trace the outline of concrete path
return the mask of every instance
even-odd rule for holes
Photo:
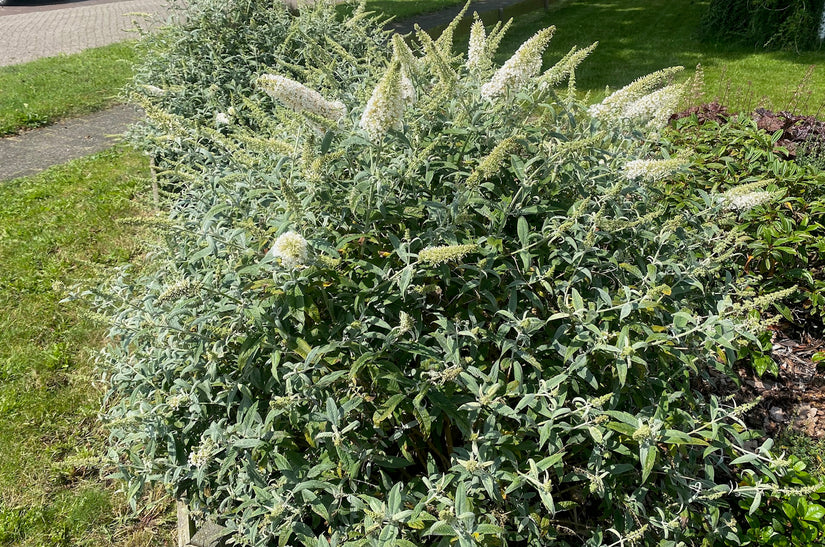
[[[0,8],[0,66],[11,65],[39,58],[71,53],[128,39],[133,37],[134,22],[138,21],[141,27],[148,30],[165,21],[170,13],[168,6],[173,0],[66,0],[56,3],[40,0],[24,5],[21,0],[9,0],[9,4]],[[133,108],[119,106],[92,115],[25,132],[15,137],[0,138],[0,181],[36,173],[45,169],[110,147],[140,116]],[[416,22],[424,29],[437,28],[450,22],[459,11],[459,7],[420,16],[390,25],[398,32],[408,33]],[[499,12],[508,17],[508,8],[538,3],[542,0],[474,0],[469,12]]]
[[[136,24],[149,31],[165,20],[168,12],[166,0],[119,0],[102,3],[93,2],[87,3],[75,2],[63,4],[61,9],[55,9],[62,4],[47,6],[30,6],[28,12],[21,12],[22,6],[0,6],[0,67],[26,62],[39,58],[80,52],[85,49],[97,47],[138,37],[134,30]],[[8,16],[3,13],[9,10],[14,12]]]
[[[36,174],[48,167],[65,163],[71,160],[105,150],[118,142],[128,127],[141,119],[142,115],[135,107],[120,105],[113,108],[82,117],[67,120],[0,140],[0,181]]]

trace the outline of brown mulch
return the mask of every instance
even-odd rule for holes
[[[763,430],[772,436],[789,429],[798,431],[816,439],[825,438],[825,367],[818,367],[813,358],[817,353],[825,351],[825,339],[810,333],[795,331],[785,324],[773,331],[772,344],[772,356],[778,367],[778,375],[765,374],[761,377],[757,376],[751,367],[742,367],[737,370],[741,381],[740,393],[747,401],[761,396],[761,402],[748,416],[750,424]]]

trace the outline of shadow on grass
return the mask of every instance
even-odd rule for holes
[[[708,5],[708,0],[649,0],[641,1],[615,0],[570,0],[557,3],[548,10],[524,15],[516,19],[500,50],[500,62],[512,54],[518,46],[538,29],[552,25],[558,28],[545,57],[547,66],[556,61],[573,46],[585,47],[598,40],[599,47],[581,66],[576,75],[577,88],[594,92],[597,99],[607,84],[614,89],[622,86],[645,74],[670,66],[685,66],[690,73],[700,62],[705,70],[708,98],[721,97],[727,92],[753,95],[755,101],[764,96],[780,107],[792,94],[811,66],[825,61],[825,52],[768,52],[758,48],[706,43],[699,40],[697,30]],[[825,70],[819,69],[813,72],[808,83],[812,93],[808,101],[813,109],[825,102]]]

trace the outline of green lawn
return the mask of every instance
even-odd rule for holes
[[[367,9],[371,11],[379,11],[389,15],[394,15],[396,19],[401,19],[420,14],[431,12],[458,5],[464,4],[463,0],[368,0],[366,3]]]
[[[0,136],[15,133],[22,129],[45,125],[63,118],[80,115],[102,109],[117,102],[120,90],[132,76],[137,55],[134,42],[125,42],[73,54],[41,59],[27,63],[0,68]]]
[[[501,56],[506,57],[538,28],[555,25],[557,30],[546,55],[547,65],[558,59],[574,45],[585,47],[598,40],[599,47],[581,66],[576,75],[577,87],[583,91],[591,91],[593,100],[602,98],[606,84],[615,90],[640,76],[668,66],[683,65],[691,72],[700,62],[705,70],[706,100],[717,98],[737,109],[748,110],[766,97],[768,105],[779,111],[793,106],[794,93],[811,65],[819,65],[825,61],[825,53],[765,52],[747,48],[700,42],[696,37],[698,24],[708,5],[708,1],[662,0],[566,0],[552,5],[549,11],[540,10],[518,18],[502,45]],[[804,94],[795,110],[813,114],[825,103],[825,69],[818,67],[812,74],[807,87],[811,95]]]
[[[104,334],[101,327],[89,319],[82,305],[63,301],[72,286],[90,287],[117,266],[136,259],[145,249],[136,229],[117,224],[116,218],[140,214],[135,197],[145,191],[149,174],[145,156],[129,149],[117,149],[48,170],[37,176],[0,183],[0,391],[0,545],[28,546],[65,545],[111,546],[166,545],[171,534],[167,524],[152,541],[154,529],[165,524],[160,518],[140,520],[129,517],[122,496],[115,493],[116,484],[100,479],[100,457],[105,449],[105,436],[97,422],[102,393],[92,384],[97,375],[94,363],[96,349],[102,345]]]

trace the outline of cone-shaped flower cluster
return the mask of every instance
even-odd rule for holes
[[[598,45],[597,41],[586,48],[580,49],[574,46],[569,52],[552,67],[545,71],[540,78],[540,86],[546,86],[553,87],[572,75],[581,62],[595,50]]]
[[[363,112],[359,125],[369,136],[370,140],[378,143],[390,129],[399,130],[403,129],[403,116],[405,105],[405,99],[402,87],[402,78],[400,62],[395,60],[374,90]]]
[[[642,77],[608,96],[600,103],[591,106],[588,111],[592,116],[606,122],[615,122],[629,118],[634,119],[643,112],[650,112],[653,107],[645,97],[665,83],[684,68],[682,67],[670,67]],[[629,112],[632,108],[634,115],[630,116]],[[676,93],[672,89],[669,93]]]
[[[623,171],[623,176],[628,180],[642,179],[651,182],[661,180],[669,176],[683,167],[686,163],[681,157],[655,160],[651,159],[640,159],[631,161],[626,164]]]
[[[540,31],[522,45],[510,59],[495,73],[490,81],[482,86],[481,95],[485,98],[490,99],[516,92],[532,78],[540,72],[542,64],[542,55],[554,32],[556,27],[549,27]]]
[[[756,191],[742,194],[726,195],[724,197],[725,209],[732,210],[743,212],[764,204],[769,203],[774,200],[774,192],[766,191]]]
[[[258,79],[258,83],[270,97],[282,103],[294,111],[299,112],[305,111],[318,116],[332,120],[338,120],[346,114],[346,107],[341,101],[328,101],[318,92],[290,79],[278,75],[264,74]]]
[[[477,250],[478,246],[474,244],[466,244],[462,245],[455,245],[432,247],[428,247],[420,251],[418,256],[420,261],[427,264],[436,265],[452,261],[456,261]]]
[[[273,256],[280,259],[282,266],[291,269],[306,262],[308,256],[307,249],[307,241],[299,234],[293,231],[289,231],[279,236],[274,243],[271,252]]]
[[[467,67],[471,69],[481,69],[486,68],[489,64],[489,60],[486,50],[486,33],[483,23],[476,12],[474,22],[471,28],[469,42],[467,57]]]
[[[672,84],[642,97],[629,105],[623,115],[623,119],[634,120],[646,124],[650,129],[657,130],[665,127],[672,113],[676,111],[684,90],[684,84]]]
[[[156,86],[149,84],[140,86],[145,90],[148,95],[156,97],[161,97],[167,94],[165,90]]]

